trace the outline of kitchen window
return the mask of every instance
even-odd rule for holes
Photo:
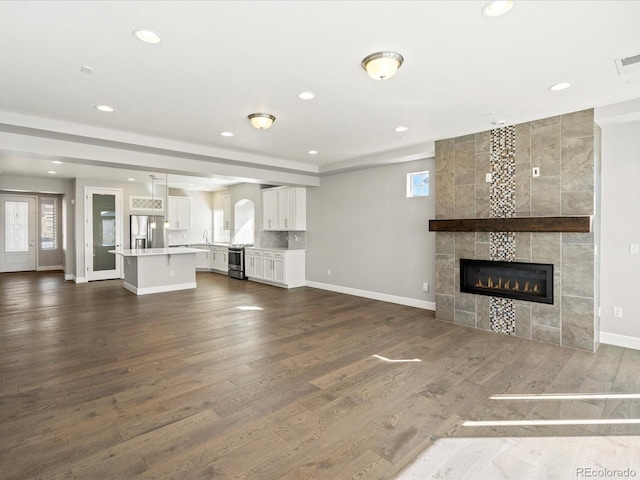
[[[419,172],[407,173],[407,198],[414,197],[421,197],[429,195],[429,171],[423,171]]]

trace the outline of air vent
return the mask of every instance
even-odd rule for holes
[[[636,55],[615,59],[615,62],[619,75],[623,75],[634,74],[640,72],[640,54],[636,54]]]

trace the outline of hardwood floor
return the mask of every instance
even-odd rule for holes
[[[572,439],[618,439],[633,453],[640,430],[639,423],[582,423],[577,420],[640,419],[640,398],[594,398],[591,393],[640,393],[640,352],[606,345],[591,354],[470,329],[434,320],[432,312],[309,288],[287,290],[200,272],[196,290],[136,297],[123,288],[120,280],[79,284],[64,282],[59,272],[0,274],[0,479],[253,479],[564,478],[552,467],[565,459]],[[583,398],[506,399],[505,394],[584,393]],[[566,425],[480,425],[467,422],[566,420]],[[536,440],[550,455],[535,455],[525,440]],[[608,457],[591,460],[607,467]],[[632,455],[628,466],[637,465],[640,460]]]

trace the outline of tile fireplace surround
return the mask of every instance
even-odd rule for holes
[[[436,317],[441,320],[518,337],[594,352],[599,344],[600,262],[598,252],[600,233],[600,128],[594,121],[593,109],[436,142],[436,219],[482,219],[487,218],[593,216],[589,233],[561,232],[498,232],[476,231],[436,232]],[[554,303],[550,305],[460,292],[459,258],[554,264]],[[533,167],[539,167],[539,176],[532,177]]]

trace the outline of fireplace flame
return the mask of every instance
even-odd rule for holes
[[[490,276],[487,280],[486,284],[479,279],[475,284],[474,287],[492,290],[501,290],[525,293],[542,294],[537,283],[532,286],[530,281],[526,281],[522,287],[517,280],[513,281],[513,286],[511,280],[503,281],[502,277],[498,277],[497,282]]]

